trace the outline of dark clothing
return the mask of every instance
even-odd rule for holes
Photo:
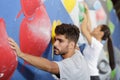
[[[91,75],[90,80],[100,80],[99,76],[92,76]]]

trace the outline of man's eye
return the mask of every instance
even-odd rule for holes
[[[59,42],[64,42],[61,40],[59,40]]]

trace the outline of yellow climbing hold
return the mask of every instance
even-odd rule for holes
[[[68,13],[70,13],[72,11],[76,4],[76,0],[64,0],[63,3]]]
[[[53,21],[52,30],[52,43],[54,43],[55,31],[56,26],[61,24],[61,21],[59,20],[55,21],[57,20]]]

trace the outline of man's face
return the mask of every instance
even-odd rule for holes
[[[68,39],[66,39],[64,35],[56,35],[55,37],[54,48],[54,52],[55,54],[59,54],[63,55],[67,53],[68,53],[69,43]]]

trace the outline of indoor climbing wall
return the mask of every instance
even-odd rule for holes
[[[31,55],[42,57],[44,57],[52,61],[53,60],[60,60],[63,59],[59,56],[53,55],[52,43],[55,42],[50,38],[52,37],[53,39],[54,35],[54,32],[55,26],[60,24],[63,23],[71,23],[76,25],[79,27],[82,22],[83,18],[84,8],[81,4],[81,1],[84,1],[82,0],[14,0],[16,1],[8,0],[1,0],[0,3],[0,57],[2,61],[0,61],[0,80],[54,80],[52,74],[34,67],[20,58],[16,57],[15,53],[10,49],[8,44],[7,43],[7,37],[12,37],[19,45],[22,51]],[[120,26],[120,22],[117,17],[114,9],[110,0],[103,0],[106,1],[102,3],[98,0],[84,0],[86,2],[89,8],[91,24],[92,28],[94,28],[99,24],[103,23],[109,25],[112,35],[113,42],[115,49],[116,69],[114,72],[107,74],[101,74],[101,78],[104,79],[108,77],[111,77],[117,79],[115,80],[119,80],[120,78],[119,73],[120,75],[120,59],[119,61],[120,55]],[[85,43],[84,37],[83,37],[81,33],[81,37],[79,40],[79,46],[80,46]],[[7,60],[11,61],[11,63],[8,67],[8,64]],[[6,72],[4,71],[7,70]]]

